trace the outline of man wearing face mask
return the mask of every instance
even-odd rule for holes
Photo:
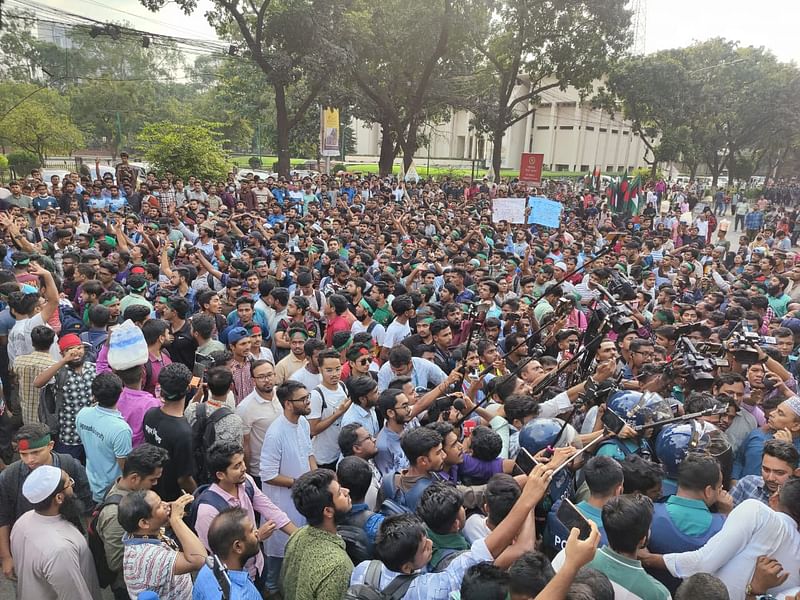
[[[59,436],[56,446],[57,451],[69,454],[82,462],[85,462],[85,452],[76,425],[77,414],[83,408],[91,405],[93,400],[91,386],[96,374],[95,363],[84,362],[84,347],[78,335],[68,333],[59,340],[58,345],[61,355],[61,359],[45,370],[35,378],[33,383],[36,388],[41,388],[54,380],[57,412],[56,416]]]
[[[83,535],[81,519],[84,507],[73,491],[75,483],[68,473],[55,466],[44,465],[34,471],[22,485],[22,494],[33,506],[33,510],[26,513],[16,522],[11,535],[11,549],[14,556],[18,557],[16,568],[18,580],[17,598],[47,598],[54,597],[65,599],[100,598],[101,594],[91,552]]]

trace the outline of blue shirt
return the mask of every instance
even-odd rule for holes
[[[39,196],[35,196],[32,200],[32,207],[37,211],[42,211],[51,208],[55,209],[58,208],[58,204],[56,200],[53,196],[47,196],[43,197]]]
[[[748,499],[755,499],[765,504],[769,505],[769,491],[764,484],[763,477],[756,475],[747,475],[739,480],[730,493],[735,506]]]
[[[708,530],[712,523],[713,517],[706,504],[701,500],[685,498],[674,495],[669,497],[666,503],[666,509],[670,518],[678,529],[687,536],[699,536],[705,534]]]
[[[98,406],[90,406],[80,409],[76,419],[76,427],[86,453],[86,471],[93,497],[96,502],[101,502],[107,491],[122,474],[117,459],[126,457],[132,451],[132,430],[118,410],[105,408]]]
[[[192,600],[222,600],[222,593],[218,583],[211,569],[206,565],[200,570],[194,583],[192,594]],[[261,600],[261,596],[254,584],[249,579],[246,571],[232,571],[228,570],[227,574],[231,584],[229,600]]]

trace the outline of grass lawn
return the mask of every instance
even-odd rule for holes
[[[446,176],[457,177],[469,177],[472,173],[471,168],[431,167],[429,171],[425,165],[417,164],[417,172],[420,177],[442,177]],[[378,163],[347,163],[348,172],[378,174]],[[584,175],[584,173],[576,172],[555,172],[543,171],[542,175],[546,178],[572,178]],[[239,156],[231,159],[236,166],[245,169],[249,168],[249,156]],[[277,162],[277,156],[262,156],[262,170],[271,170],[273,162]],[[501,169],[500,176],[504,178],[514,178],[519,176],[519,169]],[[292,166],[301,165],[310,159],[294,158],[290,160]],[[482,178],[488,172],[476,167],[475,173],[477,178]],[[394,164],[393,174],[399,174],[400,170],[399,164]],[[331,167],[342,163],[338,160],[331,160]]]

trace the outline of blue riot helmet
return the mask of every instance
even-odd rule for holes
[[[574,428],[570,425],[564,426],[564,422],[555,418],[535,418],[528,422],[519,433],[519,445],[533,455],[549,446],[555,448],[569,445],[577,436]]]
[[[607,408],[616,414],[632,426],[643,426],[672,418],[673,412],[668,402],[658,394],[650,392],[641,392],[620,390],[609,397]]]
[[[699,421],[692,420],[688,422],[666,425],[659,433],[656,439],[655,446],[656,455],[662,466],[667,477],[677,479],[678,467],[689,452],[697,452],[706,454],[714,457],[720,461],[724,479],[729,478],[732,455],[731,447],[726,437],[722,432]]]

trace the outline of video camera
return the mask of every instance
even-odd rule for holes
[[[714,382],[714,372],[716,365],[709,357],[700,353],[691,340],[686,337],[680,337],[676,345],[676,350],[673,356],[673,372],[680,375],[684,378],[689,389],[699,391],[710,390]]]
[[[759,359],[758,347],[761,345],[775,345],[777,340],[773,337],[762,336],[755,332],[749,331],[740,331],[738,330],[733,332],[729,338],[729,350],[733,355],[736,361],[742,364],[748,365],[755,364]]]

